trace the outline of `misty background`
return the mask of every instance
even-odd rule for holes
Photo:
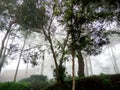
[[[115,68],[113,64],[114,64],[113,60],[116,60],[117,66],[120,71],[120,57],[119,59],[120,53],[120,37],[117,35],[113,35],[110,39],[111,43],[110,44],[103,47],[102,53],[96,56],[90,56],[84,55],[85,59],[86,59],[85,64],[85,75],[88,76],[92,75],[107,74],[115,74]],[[52,55],[51,54],[46,52],[45,55],[44,63],[44,67],[43,72],[41,72],[42,64],[42,60],[39,60],[39,65],[33,67],[29,62],[28,65],[28,66],[21,60],[18,73],[17,80],[18,80],[29,77],[34,74],[41,74],[48,76],[49,80],[51,78],[53,78],[53,70],[55,66],[54,67],[54,63],[52,59]],[[2,70],[2,74],[0,76],[1,81],[12,81],[12,80],[14,76],[18,61],[17,57],[17,55],[15,60],[8,60],[8,61],[4,66]],[[27,41],[27,44],[29,45],[35,44],[44,43],[42,39],[40,40],[39,38],[43,36],[39,35],[38,36],[35,32]],[[64,64],[67,68],[67,75],[72,75],[72,63],[70,60],[69,62],[65,62]],[[75,69],[77,71],[77,67],[78,67],[77,61],[76,60]],[[27,76],[26,73],[26,67],[28,67]],[[32,38],[36,39],[36,41],[33,41],[32,40]],[[0,35],[1,39],[2,37],[2,32]],[[20,42],[22,42],[22,39],[19,39]],[[57,36],[59,40],[61,37]],[[90,69],[91,66],[92,68],[92,72]],[[92,66],[89,65],[90,62]],[[18,42],[18,38],[16,41]],[[77,76],[77,72],[76,71],[76,73]],[[31,40],[32,42],[31,44]],[[22,43],[21,44],[22,46]]]

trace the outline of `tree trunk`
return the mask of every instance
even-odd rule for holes
[[[63,59],[65,55],[65,48],[66,48],[69,37],[69,33],[67,31],[67,35],[65,40],[64,41],[62,49],[62,57],[61,55],[59,66],[62,66],[63,63]]]
[[[26,79],[28,75],[28,66],[29,62],[27,62],[26,65],[25,77]]]
[[[2,41],[0,51],[0,74],[4,63],[4,59],[5,61],[4,57],[5,51],[4,53],[5,42],[10,32],[10,30],[7,30],[7,31]]]
[[[89,76],[88,65],[88,63],[86,57],[84,59],[85,64],[84,62],[85,66],[85,71],[86,71],[85,75],[88,76]]]
[[[17,76],[20,63],[22,55],[26,42],[28,33],[27,32],[23,43],[23,44],[20,54],[17,66],[15,73],[14,80],[15,83],[16,81]]]
[[[92,63],[91,60],[90,55],[89,57],[88,55],[89,59],[88,62],[89,60],[90,70],[90,74],[93,75]]]
[[[47,39],[50,45],[50,47],[53,57],[56,69],[56,78],[58,84],[60,81],[59,69],[59,65],[58,65],[56,56],[55,52],[52,41],[51,36],[51,32],[50,34],[51,27],[53,20],[53,18],[54,14],[52,14],[50,23],[48,27],[47,32],[44,30],[43,31],[44,34],[46,39]]]
[[[112,47],[109,46],[109,49],[111,53],[110,54],[113,66],[116,74],[119,73],[118,64],[117,66],[116,58],[113,51]]]
[[[5,29],[7,30],[3,39],[1,43],[0,54],[0,74],[4,63],[5,57],[4,59],[5,54],[4,56],[5,52],[4,49],[6,40],[8,36],[8,39],[9,39],[8,35],[9,36],[10,31],[11,33],[11,27],[15,22],[16,21],[12,21],[9,25],[8,28]]]
[[[60,78],[59,71],[59,67],[57,61],[55,52],[53,46],[51,39],[51,37],[49,40],[50,46],[54,60],[56,68],[56,73],[57,83],[61,83]]]
[[[81,51],[77,51],[78,53],[78,75],[79,77],[84,76],[84,61]]]
[[[45,53],[44,51],[43,54],[43,55],[41,67],[41,75],[43,75],[44,68],[44,64],[45,56],[44,57]]]
[[[72,84],[72,90],[75,90],[75,63],[74,59],[75,55],[75,51],[72,51],[72,81],[73,79]]]

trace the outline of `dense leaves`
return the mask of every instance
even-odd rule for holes
[[[31,77],[23,79],[18,82],[23,83],[27,83],[31,85],[31,88],[33,88],[33,90],[35,90],[38,89],[36,90],[43,89],[49,86],[49,82],[48,81],[47,76],[41,75],[32,75]]]
[[[119,86],[120,84],[119,80],[120,76],[120,75],[102,75],[98,76],[93,76],[84,78],[80,78],[76,79],[76,85],[75,90],[119,90],[120,88]],[[55,84],[47,88],[46,90],[70,90],[72,88],[72,84],[71,81],[65,81],[67,82],[63,83],[63,85],[59,84]]]
[[[24,0],[24,2],[17,7],[16,16],[16,22],[26,28],[36,28],[43,29],[43,25],[44,27],[47,23],[48,15],[47,17],[45,7],[38,3],[38,0],[34,0],[28,1],[30,0]]]
[[[61,82],[65,82],[64,81],[66,77],[66,68],[63,66],[59,66],[59,76],[60,74],[59,78]],[[56,75],[56,69],[54,69],[54,77],[58,77]]]
[[[4,83],[0,83],[0,90],[33,90],[30,85],[31,84],[23,83],[17,83],[8,82]]]
[[[114,21],[115,17],[115,10],[118,10],[114,7],[108,2],[109,3],[105,3],[100,0],[96,1],[92,0],[93,1],[82,0],[78,1],[76,0],[74,1],[75,0],[71,1],[71,5],[68,5],[66,11],[65,9],[65,14],[64,19],[67,24],[69,34],[70,33],[71,33],[71,37],[73,41],[74,42],[70,41],[72,42],[70,43],[74,43],[74,47],[76,50],[80,50],[79,49],[84,51],[91,55],[96,55],[100,53],[102,49],[102,46],[110,43],[108,36],[111,35],[107,33],[106,27],[109,27],[108,23],[109,24],[110,24]],[[70,45],[73,46],[73,44]]]

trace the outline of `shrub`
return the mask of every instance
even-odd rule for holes
[[[45,88],[49,85],[48,81],[47,76],[41,75],[33,75],[29,78],[26,78],[19,81],[21,83],[25,83],[23,82],[28,83],[29,83],[34,90],[44,89]]]
[[[76,85],[75,90],[120,90],[120,74],[118,75],[107,75],[93,76],[88,77],[76,78]],[[72,80],[68,80],[70,81],[65,81],[64,83],[60,84],[55,84],[47,88],[46,90],[71,90],[72,88]]]
[[[23,83],[18,83],[10,82],[6,82],[4,83],[0,83],[0,90],[33,90],[30,85],[31,84]]]

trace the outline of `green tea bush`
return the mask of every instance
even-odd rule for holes
[[[40,75],[32,75],[31,77],[23,79],[18,82],[23,83],[29,83],[34,90],[40,90],[45,88],[48,87],[49,83],[47,77],[48,76]]]
[[[92,76],[88,77],[76,78],[75,90],[120,90],[120,74],[118,75],[106,75]],[[57,84],[57,83],[47,88],[46,90],[71,90],[72,88],[72,80],[68,80],[70,81],[65,81],[65,82],[61,84]]]
[[[23,83],[18,83],[10,82],[6,82],[4,83],[0,83],[0,90],[33,90],[30,85],[31,84]]]

